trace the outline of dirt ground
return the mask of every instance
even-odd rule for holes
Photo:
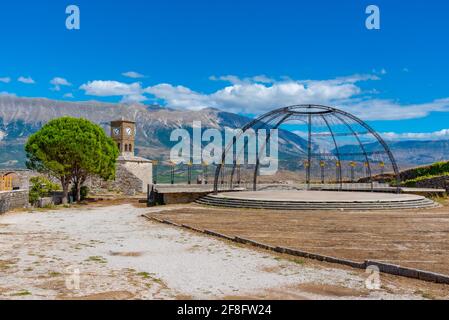
[[[166,215],[173,209],[178,217],[199,217],[207,211],[214,218],[217,211],[200,209],[190,205],[150,208],[111,201],[85,206],[77,206],[65,209],[9,213],[0,217],[0,299],[240,299],[408,299],[449,298],[449,292],[440,286],[382,276],[379,290],[367,287],[368,275],[364,271],[280,255],[220,240],[181,229],[149,221],[140,215],[148,213],[158,215],[162,210]]]
[[[200,207],[167,212],[157,217],[169,219],[181,224],[188,224],[201,229],[207,229],[233,236],[239,236],[255,240],[263,243],[294,248],[316,253],[350,259],[356,261],[363,261],[367,259],[382,261],[441,273],[449,275],[449,208],[446,201],[443,206],[439,208],[424,210],[361,212],[274,211],[266,210],[236,209],[222,209],[210,207]]]

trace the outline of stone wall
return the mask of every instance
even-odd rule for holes
[[[124,194],[133,196],[137,193],[141,193],[146,192],[146,185],[144,190],[142,180],[131,172],[122,164],[118,163],[116,171],[116,176],[115,180],[109,181],[105,181],[97,177],[93,177],[87,181],[86,181],[85,185],[88,186],[91,191],[95,193],[100,193],[106,191],[111,191],[120,192]]]
[[[185,204],[194,202],[199,199],[211,193],[210,191],[200,192],[191,192],[187,191],[185,192],[161,193],[159,194],[163,196],[162,197],[163,204],[167,205],[176,204]]]
[[[147,191],[147,186],[153,183],[152,170],[152,163],[148,161],[119,161],[117,165],[126,170],[130,173],[135,177],[136,177],[140,180],[140,184],[138,185],[133,177],[133,184],[136,182],[136,184],[134,188],[137,193],[143,193]],[[126,181],[130,179],[125,176],[119,176],[120,179]]]
[[[28,190],[18,190],[14,191],[0,192],[0,214],[4,213],[11,210],[20,208],[24,208],[28,207],[29,195]]]

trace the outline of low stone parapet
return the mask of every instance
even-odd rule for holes
[[[0,215],[14,209],[24,208],[28,207],[29,199],[29,194],[28,190],[16,190],[12,191],[4,191],[0,192]]]

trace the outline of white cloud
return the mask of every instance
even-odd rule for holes
[[[65,98],[74,98],[74,97],[73,93],[67,93],[62,96]]]
[[[134,79],[144,78],[145,77],[144,75],[137,72],[131,71],[123,73],[122,74],[123,76]]]
[[[329,103],[350,98],[358,95],[363,91],[355,84],[360,81],[377,80],[377,76],[369,75],[357,75],[322,81],[308,80],[300,81],[288,80],[271,83],[261,83],[257,81],[269,79],[254,77],[241,79],[235,76],[211,77],[212,80],[228,81],[232,84],[211,94],[203,94],[182,86],[173,86],[169,84],[161,84],[145,89],[145,92],[152,94],[157,98],[165,101],[168,106],[175,108],[184,108],[197,110],[207,107],[214,107],[229,111],[250,114],[259,114],[277,107],[301,103]]]
[[[389,140],[445,140],[449,139],[449,129],[441,129],[443,130],[433,132],[419,133],[399,133],[391,132],[381,133],[384,139]]]
[[[449,98],[435,100],[429,103],[417,104],[402,104],[390,100],[374,99],[357,99],[355,98],[348,101],[345,101],[340,104],[341,108],[365,120],[403,120],[427,117],[431,112],[449,112]]]
[[[20,76],[18,79],[19,82],[26,84],[35,84],[35,81],[30,77],[26,77]]]
[[[227,75],[225,76],[210,76],[209,79],[213,81],[221,81],[228,82],[232,84],[236,84],[255,83],[263,83],[267,84],[276,82],[277,81],[264,75],[259,75],[251,77],[247,77],[242,79],[237,76],[233,75]]]
[[[122,102],[134,103],[147,100],[148,95],[162,101],[167,106],[173,108],[196,110],[212,107],[235,113],[259,115],[275,108],[298,104],[321,104],[333,106],[347,111],[365,120],[400,120],[426,117],[430,112],[449,112],[449,98],[440,99],[420,104],[401,104],[400,102],[386,99],[373,98],[373,95],[379,96],[379,92],[374,88],[361,89],[360,82],[371,82],[380,80],[379,76],[371,74],[356,74],[354,75],[325,80],[295,80],[287,78],[280,80],[274,80],[264,76],[241,78],[231,75],[219,77],[212,76],[210,80],[230,82],[227,86],[208,94],[195,91],[185,86],[164,83],[145,88],[138,82],[130,84],[114,81],[94,81],[86,83],[80,87],[87,95],[102,96],[122,96]]]
[[[63,86],[71,86],[72,84],[64,78],[58,77],[54,77],[50,82],[54,87],[51,89],[54,91],[60,91],[62,85]]]
[[[8,83],[11,82],[11,78],[9,77],[1,77],[0,80],[0,82],[4,83]]]
[[[146,100],[147,98],[143,95],[144,91],[140,83],[136,82],[137,83],[128,84],[116,81],[109,81],[95,80],[82,85],[80,89],[85,91],[86,95],[98,96],[102,97],[113,96],[123,96],[122,102],[128,102],[126,103],[137,102],[141,102]]]
[[[146,88],[145,93],[151,94],[157,98],[164,100],[169,107],[183,109],[198,110],[210,107],[217,107],[218,105],[211,99],[206,95],[193,91],[187,87],[181,86],[174,86],[170,84],[160,84],[155,86]]]

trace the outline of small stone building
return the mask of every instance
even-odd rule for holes
[[[144,158],[135,156],[135,146],[136,126],[134,121],[123,120],[111,121],[111,137],[116,142],[120,152],[117,162],[116,177],[114,181],[98,181],[98,179],[91,179],[90,188],[94,191],[97,189],[106,189],[120,191],[128,195],[134,195],[138,193],[143,193],[147,191],[147,185],[153,183],[152,170],[153,172],[152,161]]]

